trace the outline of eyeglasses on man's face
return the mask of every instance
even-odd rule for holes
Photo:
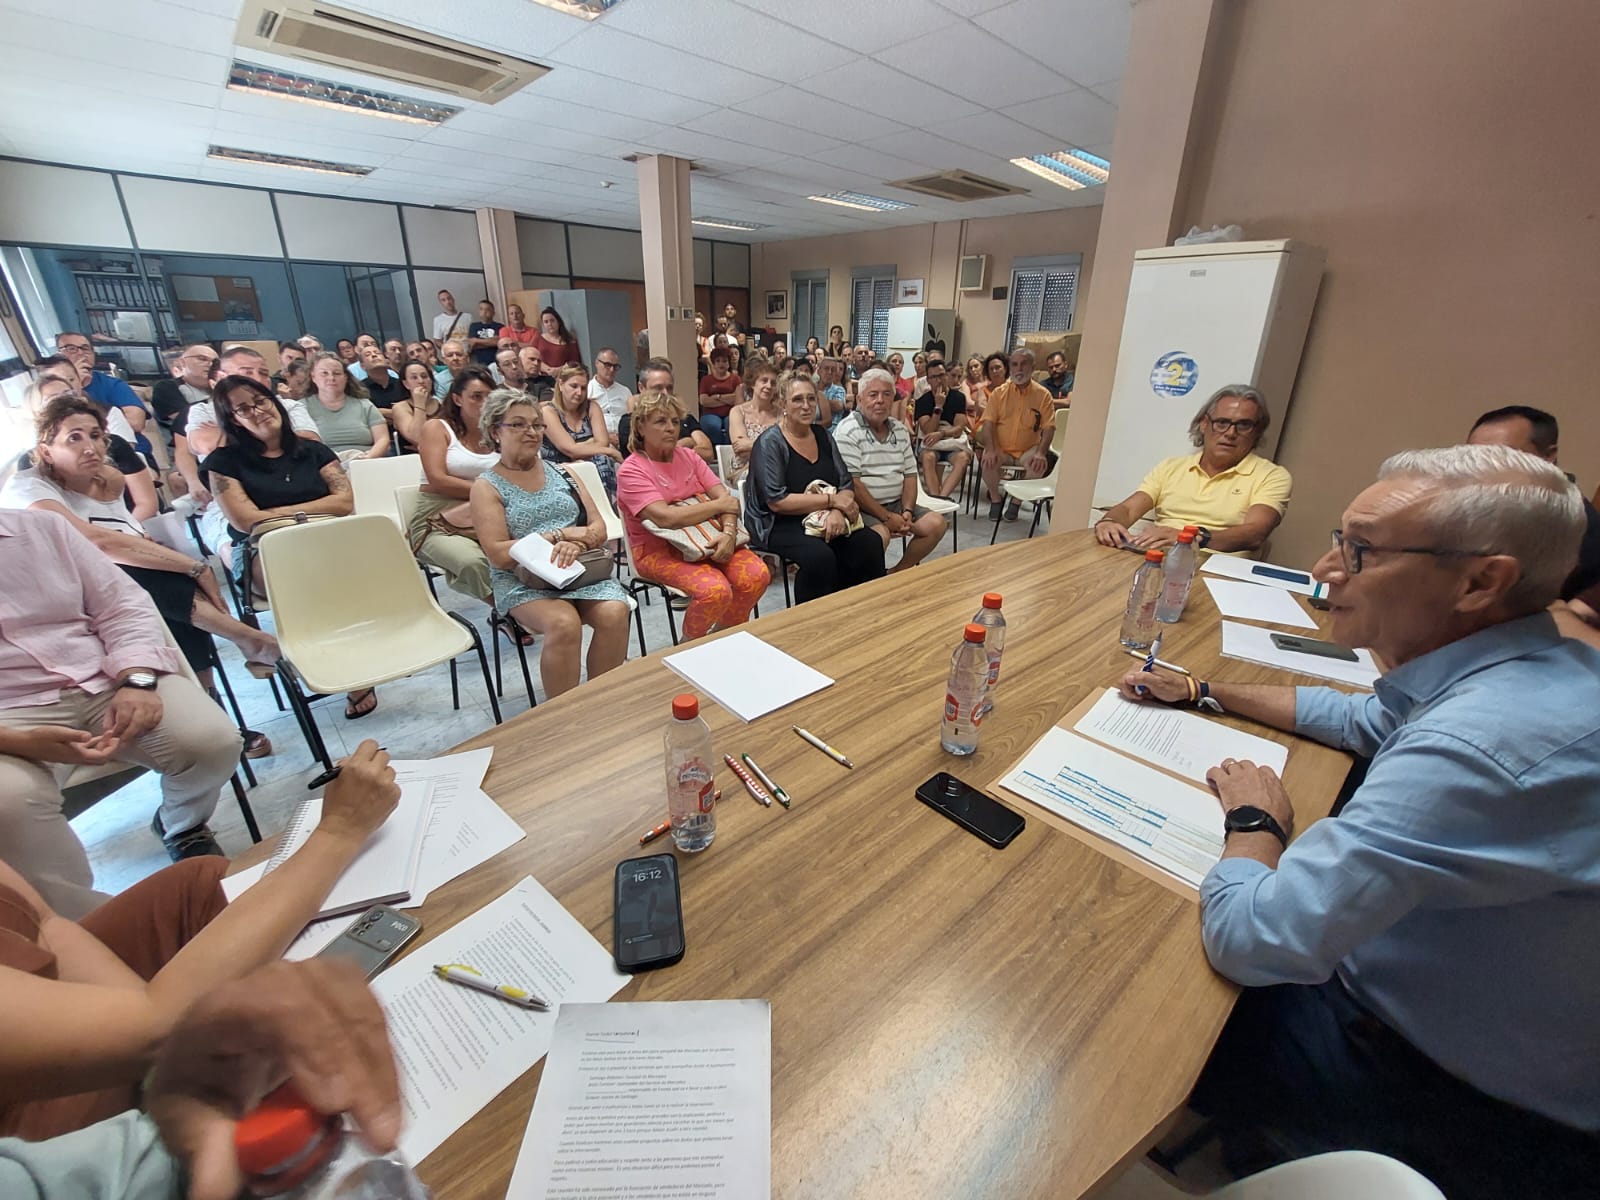
[[[65,342],[57,341],[57,350],[64,354],[70,355],[79,354],[92,354],[92,348],[88,341],[78,342]]]
[[[1367,555],[1374,553],[1423,555],[1448,558],[1466,558],[1487,556],[1487,552],[1438,547],[1396,546],[1380,546],[1358,539],[1349,537],[1340,529],[1331,530],[1331,547],[1340,555],[1342,567],[1347,575],[1353,576],[1361,573]]]
[[[620,360],[597,360],[596,367],[606,367],[615,369],[620,367]]]
[[[1231,419],[1215,417],[1208,417],[1208,423],[1211,431],[1219,435],[1225,435],[1231,430],[1237,431],[1241,436],[1248,436],[1255,432],[1261,423],[1256,419]]]

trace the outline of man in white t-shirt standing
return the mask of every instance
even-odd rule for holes
[[[605,347],[598,352],[594,364],[594,372],[588,385],[588,397],[598,402],[603,413],[608,433],[616,435],[620,419],[628,410],[628,402],[631,394],[628,388],[618,383],[616,378],[621,358],[613,348]]]
[[[442,311],[434,316],[432,328],[434,340],[441,342],[453,338],[466,338],[470,325],[470,317],[466,314],[458,312],[453,295],[447,290],[441,289],[437,295]]]

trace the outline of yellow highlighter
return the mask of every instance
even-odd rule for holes
[[[500,985],[490,982],[481,972],[464,964],[443,964],[433,966],[434,973],[443,980],[496,996],[517,1006],[536,1011],[548,1011],[548,1003],[525,989],[509,985]]]

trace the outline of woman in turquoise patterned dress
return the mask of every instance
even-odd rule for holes
[[[599,548],[605,541],[605,525],[582,483],[540,456],[545,426],[535,401],[524,392],[503,387],[494,391],[483,401],[480,424],[484,444],[499,451],[499,461],[474,482],[470,496],[474,527],[491,567],[491,580],[497,609],[543,637],[539,660],[541,680],[548,699],[578,686],[584,624],[593,628],[587,662],[589,679],[621,665],[626,656],[631,612],[623,588],[612,578],[565,590],[532,588],[516,575],[510,551],[514,542],[537,531],[553,544],[554,562],[569,566],[583,551]]]

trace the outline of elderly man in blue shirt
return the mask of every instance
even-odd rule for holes
[[[1370,771],[1339,816],[1315,822],[1290,845],[1294,812],[1278,775],[1253,763],[1225,760],[1208,774],[1226,812],[1227,848],[1201,887],[1201,930],[1208,958],[1221,973],[1247,986],[1195,1092],[1191,1105],[1214,1120],[1236,1169],[1346,1147],[1391,1154],[1430,1176],[1451,1198],[1600,1195],[1600,726],[1600,652],[1561,636],[1547,610],[1574,566],[1585,520],[1580,494],[1554,465],[1506,446],[1464,446],[1396,454],[1348,508],[1314,574],[1327,583],[1334,639],[1374,650],[1388,666],[1373,695],[1347,695],[1325,687],[1206,685],[1222,709],[1371,758]],[[1190,697],[1186,680],[1160,671],[1127,676],[1123,694],[1177,704]]]

